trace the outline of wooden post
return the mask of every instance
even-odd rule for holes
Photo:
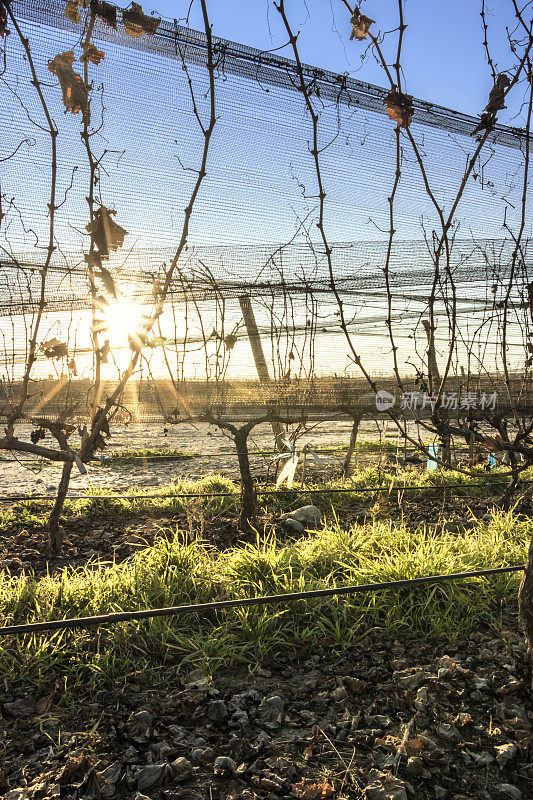
[[[250,297],[249,295],[240,295],[239,301],[251,347],[258,376],[260,383],[265,384],[270,383],[270,377],[266,360],[264,354]],[[273,421],[271,424],[275,439],[275,444],[276,448],[280,453],[287,449],[283,442],[286,435],[283,425],[279,422]]]
[[[428,357],[428,371],[431,379],[430,386],[435,382],[440,382],[440,376],[436,357],[436,353],[434,339],[434,330],[431,330],[430,320],[423,320],[422,323],[426,333],[428,342],[427,359]],[[443,434],[441,438],[442,446],[442,451],[441,458],[446,468],[451,468],[451,443],[449,434]]]
[[[357,441],[358,429],[361,420],[361,416],[354,416],[349,444],[345,459],[343,465],[343,476],[349,476],[350,472],[352,457],[355,451]]]
[[[428,370],[433,381],[440,381],[440,377],[436,358],[436,354],[434,340],[434,333],[431,329],[429,320],[423,320],[422,323],[426,333],[428,341],[428,348],[427,352],[428,360]]]

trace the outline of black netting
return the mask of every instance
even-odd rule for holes
[[[324,249],[317,230],[316,176],[309,151],[310,127],[292,60],[215,38],[217,122],[208,157],[207,174],[192,214],[188,243],[173,279],[159,333],[177,382],[228,379],[223,400],[242,395],[244,403],[262,405],[264,390],[255,383],[238,384],[256,375],[238,298],[251,296],[271,378],[269,400],[287,396],[290,381],[311,386],[304,402],[328,410],[342,401],[341,376],[346,376],[346,396],[354,398],[354,361],[342,333]],[[163,20],[155,34],[136,39],[97,20],[92,39],[106,56],[99,66],[91,65],[93,150],[103,166],[96,195],[128,232],[122,248],[106,263],[123,295],[137,308],[150,306],[154,287],[174,255],[199,162],[203,138],[196,121],[187,79],[189,73],[199,114],[206,119],[209,101],[205,35]],[[385,325],[387,306],[384,272],[389,240],[389,198],[395,171],[395,130],[383,104],[385,89],[305,65],[320,112],[321,165],[326,192],[326,221],[336,285],[345,305],[346,324],[368,372],[392,376],[392,352]],[[88,169],[79,114],[65,114],[60,90],[46,65],[59,53],[73,49],[78,57],[85,22],[71,23],[60,0],[13,0],[12,8],[31,47],[35,67],[57,128],[57,187],[56,244],[47,281],[41,340],[68,341],[68,358],[50,359],[40,347],[33,374],[44,382],[64,377],[70,388],[55,393],[57,404],[64,403],[67,391],[86,396],[92,380],[91,301],[87,276]],[[40,302],[40,272],[46,253],[50,183],[50,139],[43,127],[43,115],[20,40],[13,34],[6,39],[6,64],[0,87],[2,225],[0,229],[0,334],[4,385],[19,381],[27,352],[29,333]],[[461,333],[453,368],[495,374],[499,368],[497,320],[485,322],[496,301],[493,285],[509,276],[514,245],[501,224],[512,230],[519,220],[524,131],[497,125],[459,205],[449,265],[457,301],[457,320]],[[401,180],[395,198],[395,238],[390,260],[391,319],[395,326],[401,372],[412,376],[426,340],[421,324],[435,277],[430,245],[439,221],[408,143],[403,143]],[[467,154],[473,152],[475,118],[416,99],[411,129],[424,155],[428,179],[440,204],[450,205],[462,179]],[[136,415],[156,417],[176,404],[162,387],[168,371],[162,346],[153,348],[137,377],[145,379],[136,395]],[[449,288],[438,286],[436,347],[445,350],[450,337]],[[506,343],[518,366],[523,362],[523,333],[518,316],[509,321]],[[116,340],[106,376],[110,386],[129,355],[128,342]],[[521,264],[521,285],[527,284],[530,226],[528,219]],[[220,355],[220,344],[230,333],[236,341]],[[190,408],[201,401],[202,391],[190,390]],[[509,300],[521,305],[519,280]],[[223,372],[216,366],[221,357],[228,362]],[[66,366],[74,358],[77,376]],[[159,381],[159,394],[148,387]]]

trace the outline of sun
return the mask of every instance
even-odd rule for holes
[[[118,299],[114,300],[107,305],[104,311],[104,322],[110,349],[112,350],[115,361],[128,361],[131,355],[130,342],[142,330],[145,317],[145,309],[126,296],[122,294]]]

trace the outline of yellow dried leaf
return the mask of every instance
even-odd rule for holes
[[[67,344],[59,341],[56,337],[44,342],[40,345],[40,349],[44,354],[46,358],[58,359],[67,355],[68,349]]]

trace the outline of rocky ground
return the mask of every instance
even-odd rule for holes
[[[284,652],[251,672],[231,670],[212,679],[199,670],[183,671],[162,691],[151,690],[140,674],[120,690],[98,693],[67,709],[59,681],[41,696],[2,697],[2,789],[5,800],[52,798],[151,798],[155,800],[225,800],[359,798],[370,800],[404,800],[434,798],[438,800],[522,800],[533,797],[532,706],[526,682],[526,655],[523,640],[517,633],[513,609],[504,614],[503,629],[478,631],[468,641],[427,643],[384,641],[378,632],[370,632],[353,651],[338,656],[325,640],[321,655],[301,649]]]

